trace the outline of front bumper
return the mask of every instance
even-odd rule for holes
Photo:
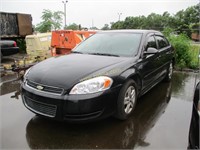
[[[83,121],[98,120],[107,117],[111,115],[115,112],[116,108],[117,100],[119,91],[121,86],[116,87],[106,91],[93,94],[83,95],[53,95],[41,92],[30,88],[23,84],[22,87],[22,97],[24,105],[30,110],[35,113],[40,115],[58,120],[64,121],[75,122]]]

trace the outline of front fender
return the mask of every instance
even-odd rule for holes
[[[138,90],[139,93],[142,87],[142,80],[140,76],[135,68],[131,68],[123,72],[120,76],[121,82],[123,82],[123,83],[128,79],[132,79],[136,82]]]
[[[127,70],[122,73],[121,72],[120,78],[123,80],[125,80],[130,77],[136,74],[136,69],[135,68],[131,68]]]

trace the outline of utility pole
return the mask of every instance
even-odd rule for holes
[[[61,2],[64,4],[64,29],[66,26],[66,3],[69,1],[67,0]]]
[[[118,13],[119,18],[118,21],[120,21],[120,17],[122,14],[123,13]]]
[[[92,18],[92,30],[94,26],[94,22]]]

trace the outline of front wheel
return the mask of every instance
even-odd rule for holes
[[[137,87],[136,83],[132,80],[131,79],[129,80],[125,83],[120,91],[117,102],[117,111],[115,115],[115,117],[121,120],[126,120],[128,117],[133,111],[135,107],[137,99]]]

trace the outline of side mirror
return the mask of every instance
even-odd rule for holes
[[[144,55],[147,55],[154,54],[158,53],[158,50],[155,48],[150,47],[146,50],[148,51],[144,51]]]

